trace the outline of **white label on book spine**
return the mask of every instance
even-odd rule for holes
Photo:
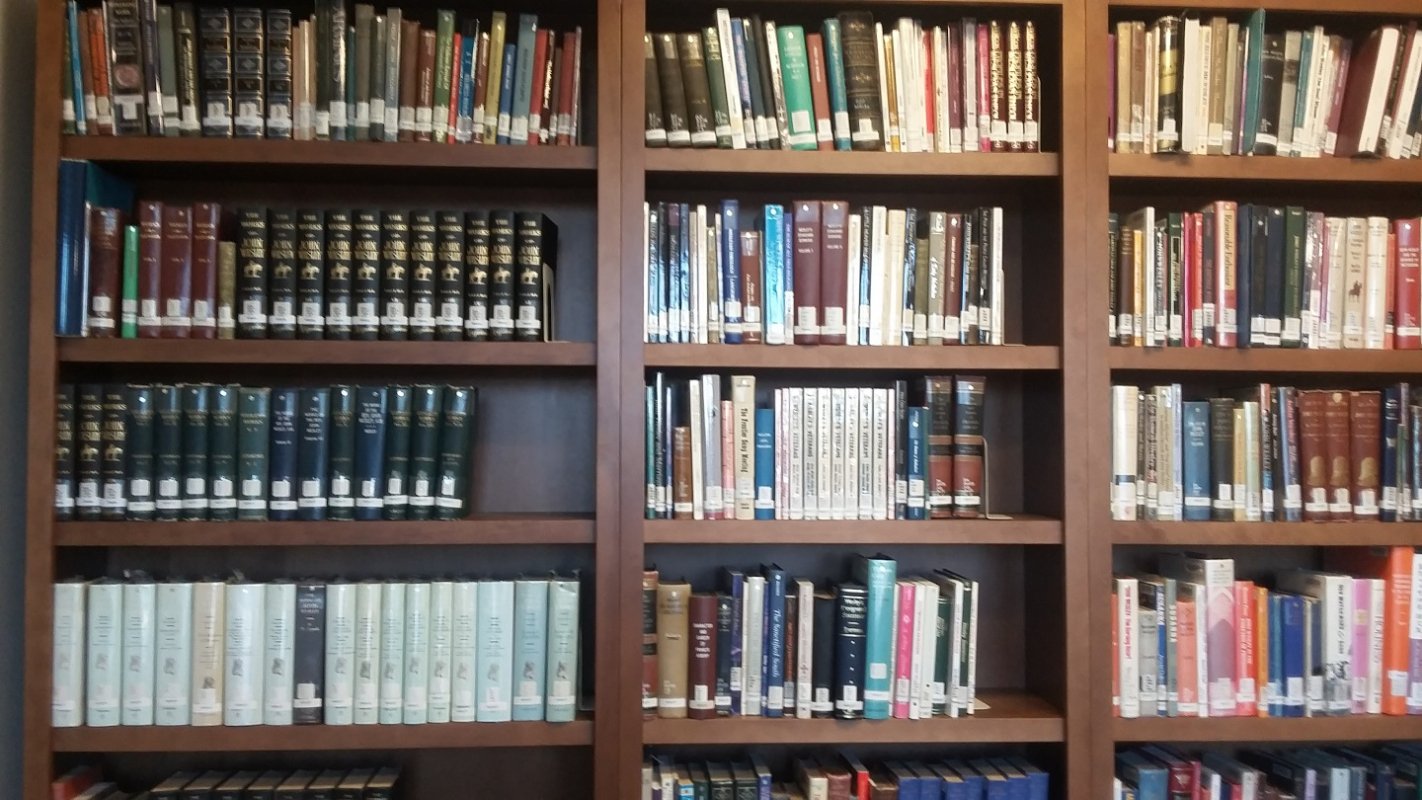
[[[510,692],[513,663],[514,590],[513,581],[480,581],[478,589],[479,622],[478,633],[478,669],[476,675],[477,716],[480,721],[498,722],[511,720]]]
[[[243,583],[226,586],[225,666],[223,675],[224,687],[224,724],[230,726],[245,726],[261,724],[263,715],[262,696],[264,677],[262,666],[264,659],[264,628],[262,620],[265,603],[265,588],[264,584]]]
[[[87,618],[86,631],[87,649],[85,684],[87,690],[85,720],[88,727],[106,727],[119,725],[121,720],[120,706],[122,642],[122,585],[117,583],[94,583],[89,588],[87,603]]]
[[[263,683],[263,725],[292,725],[294,682],[294,646],[296,587],[294,583],[278,582],[265,585],[263,624],[264,628]]]
[[[156,598],[155,585],[150,582],[124,584],[123,591],[122,702],[122,725],[151,726],[154,720],[154,649]]]
[[[78,727],[84,723],[85,634],[86,618],[85,612],[87,585],[78,581],[54,583],[53,595],[51,723],[53,727]]]
[[[324,667],[324,722],[328,725],[348,725],[353,723],[353,707],[355,643],[356,585],[349,583],[331,583],[326,588],[325,648]]]

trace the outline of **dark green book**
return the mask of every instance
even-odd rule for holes
[[[237,518],[237,501],[235,488],[237,480],[237,432],[238,394],[241,388],[234,384],[212,386],[209,390],[208,470],[209,497],[208,502],[209,519],[216,521],[229,521]]]
[[[155,519],[168,521],[180,519],[182,510],[182,499],[180,486],[182,466],[182,401],[180,387],[172,385],[158,385],[155,392],[154,461]]]
[[[268,264],[268,222],[266,208],[242,208],[237,211],[238,231],[237,249],[238,257],[238,272],[236,286],[237,337],[244,339],[265,339],[268,335],[268,299],[267,286]]]
[[[293,388],[273,388],[270,397],[270,413],[268,463],[268,518],[274,520],[295,520],[298,506],[296,489],[297,461],[297,426],[299,391]]]
[[[406,340],[409,336],[409,285],[408,272],[410,265],[410,233],[409,218],[404,212],[388,211],[382,213],[381,231],[380,338],[387,340]]]
[[[515,271],[517,267],[515,256],[515,214],[510,211],[492,211],[489,220],[490,237],[489,258],[490,267],[489,284],[489,339],[496,341],[512,341],[514,337],[514,289]]]
[[[440,211],[437,216],[436,283],[435,293],[437,306],[436,339],[443,341],[461,341],[464,337],[464,239],[465,235],[463,214],[452,211]]]
[[[721,54],[718,28],[714,25],[703,28],[701,42],[704,48],[704,63],[709,82],[710,102],[713,114],[717,148],[729,149],[733,148],[732,129],[723,61]]]
[[[127,394],[125,385],[116,383],[104,385],[102,420],[100,464],[101,478],[101,497],[100,504],[101,518],[109,520],[121,520],[125,518],[126,506],[125,476],[127,436],[126,432]]]
[[[410,213],[411,244],[410,248],[409,301],[410,312],[409,335],[410,340],[429,341],[435,338],[436,321],[435,316],[435,286],[437,225],[434,213],[427,210],[417,210]]]
[[[449,386],[444,390],[443,415],[440,427],[439,467],[434,516],[439,519],[460,519],[468,513],[468,493],[470,481],[470,460],[477,390],[471,387]]]
[[[356,489],[355,518],[362,520],[376,520],[381,518],[384,501],[383,471],[384,465],[386,421],[386,388],[363,386],[357,389],[356,433],[354,446],[353,479]]]
[[[325,282],[323,293],[325,303],[324,338],[330,340],[347,340],[351,337],[352,323],[350,314],[352,294],[352,261],[353,225],[350,211],[343,209],[326,211],[325,252]]]
[[[408,515],[410,519],[430,519],[433,515],[439,455],[440,426],[443,406],[443,387],[427,385],[415,386],[412,398],[413,414],[413,425],[410,437]]]
[[[100,384],[82,384],[78,387],[77,408],[78,431],[77,438],[78,444],[76,460],[76,517],[82,520],[99,520],[102,514],[101,475],[101,463],[103,398],[104,386]]]
[[[325,215],[321,209],[302,209],[297,212],[297,276],[296,280],[297,338],[318,340],[324,338],[324,324],[325,304],[324,297]]]
[[[60,384],[56,399],[55,482],[53,503],[56,520],[72,520],[75,515],[76,437],[76,387],[72,384]]]
[[[1182,346],[1184,337],[1183,322],[1184,285],[1183,256],[1183,217],[1181,213],[1173,212],[1167,216],[1167,274],[1168,319],[1167,342],[1169,346]]]
[[[184,384],[181,389],[181,490],[182,520],[202,521],[208,518],[208,467],[210,412],[209,384]]]
[[[557,250],[557,227],[545,214],[534,212],[523,212],[516,215],[517,283],[515,291],[515,311],[516,317],[514,338],[520,341],[545,341],[552,338],[552,312],[553,276]]]
[[[380,337],[380,255],[381,229],[380,212],[368,208],[354,211],[352,238],[353,236],[351,291],[351,339],[372,342]]]
[[[392,386],[387,389],[388,422],[386,426],[384,475],[385,479],[384,518],[388,520],[402,520],[407,518],[409,502],[406,486],[409,475],[411,428],[412,389],[406,386]]]
[[[328,452],[329,472],[327,493],[328,507],[327,517],[334,520],[350,520],[354,518],[355,497],[354,492],[354,477],[357,391],[354,386],[338,385],[330,388],[330,426]]]
[[[297,324],[296,312],[297,292],[297,216],[295,211],[288,209],[273,209],[270,214],[268,230],[269,234],[268,264],[269,278],[268,292],[269,298],[268,337],[272,339],[295,339]]]
[[[127,492],[126,518],[132,520],[151,520],[154,516],[154,448],[155,428],[153,387],[146,385],[129,385],[128,389],[126,466]]]
[[[1304,295],[1308,288],[1304,284],[1304,241],[1306,229],[1306,211],[1302,207],[1290,206],[1284,210],[1285,217],[1284,222],[1285,249],[1283,312],[1281,347],[1300,348],[1302,344],[1302,311]]]
[[[469,341],[484,341],[489,339],[490,239],[489,217],[486,211],[466,212],[465,219],[464,265],[465,297],[464,338]]]
[[[328,505],[326,487],[328,472],[328,445],[331,421],[329,388],[307,388],[300,389],[297,448],[297,465],[296,484],[299,489],[297,519],[313,521],[325,519]]]
[[[265,520],[267,516],[267,484],[269,472],[268,459],[270,431],[270,389],[263,387],[242,387],[238,393],[237,464],[238,492],[237,517],[244,520]]]

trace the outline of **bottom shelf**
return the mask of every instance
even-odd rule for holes
[[[979,692],[978,699],[989,707],[970,717],[936,717],[925,720],[858,720],[739,717],[722,717],[706,720],[652,718],[643,721],[643,743],[650,745],[785,744],[826,744],[859,743],[864,744],[998,742],[1062,742],[1064,727],[1060,711],[1040,698],[1023,692],[998,690]]]
[[[1163,718],[1115,719],[1113,725],[1114,737],[1117,742],[1297,742],[1412,740],[1422,735],[1422,718],[1410,716],[1355,715],[1336,717],[1280,718],[1240,717],[1228,718]]]

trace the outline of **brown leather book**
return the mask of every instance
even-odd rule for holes
[[[1350,394],[1350,415],[1351,427],[1350,446],[1353,514],[1356,519],[1375,520],[1379,513],[1380,491],[1382,407],[1381,393],[1376,391],[1355,391]]]
[[[828,96],[826,64],[822,33],[808,33],[805,37],[810,77],[812,105],[814,111],[817,146],[818,150],[833,150],[832,122]]]
[[[963,274],[962,264],[963,258],[962,213],[948,213],[946,217],[946,224],[944,314],[944,343],[954,345],[961,343],[962,317],[962,302],[961,289]]]
[[[981,376],[958,376],[953,379],[955,383],[953,426],[953,452],[952,465],[954,504],[954,518],[980,518],[985,513],[985,444],[983,422],[983,410],[985,387],[985,378]]]
[[[642,584],[642,708],[644,716],[654,716],[658,706],[659,683],[658,679],[657,590],[659,582],[659,573],[654,569],[643,571]]]
[[[496,132],[488,130],[483,120],[481,109],[484,107],[489,66],[490,52],[489,35],[486,31],[479,34],[476,50],[476,60],[474,76],[474,128],[473,143],[484,143],[487,139],[496,137]]]
[[[1040,148],[1040,106],[1041,86],[1039,82],[1037,63],[1037,40],[1035,23],[1030,20],[1024,23],[1023,46],[1023,111],[1022,116],[1024,128],[1023,151],[1028,152],[1038,152]]]
[[[217,339],[234,339],[236,331],[236,278],[237,246],[235,242],[219,242],[218,246],[216,303]]]
[[[211,339],[217,338],[218,237],[221,220],[221,206],[214,203],[195,203],[192,210],[192,276],[191,287],[192,309],[192,338]]]
[[[160,290],[162,321],[162,337],[167,338],[189,338],[191,331],[192,209],[183,205],[164,205],[163,210],[161,284]]]
[[[1321,391],[1302,391],[1298,394],[1300,473],[1303,507],[1303,518],[1307,521],[1322,521],[1329,519],[1329,479],[1326,416],[1328,393]]]
[[[954,457],[953,416],[953,378],[945,376],[927,376],[922,379],[924,404],[929,409],[929,419],[926,493],[931,519],[947,519],[953,516],[954,503],[953,464]]]
[[[669,33],[653,34],[661,94],[663,118],[667,134],[667,144],[672,147],[686,147],[692,144],[688,119],[687,97],[679,59],[675,34]]]
[[[687,120],[692,147],[716,147],[715,122],[710,97],[710,90],[703,53],[702,38],[699,32],[690,32],[677,35],[681,76],[687,109]]]
[[[991,121],[990,134],[991,151],[996,152],[1003,152],[1008,150],[1006,130],[1008,96],[1005,75],[1005,57],[1002,26],[998,21],[994,20],[989,23],[989,41],[990,45],[989,62],[989,89]]]
[[[1329,518],[1336,520],[1352,520],[1351,478],[1350,397],[1347,391],[1330,391],[1325,393],[1325,431],[1326,451],[1329,465],[1328,482],[1330,503]]]
[[[676,426],[673,431],[673,519],[693,519],[694,513],[692,481],[691,440],[691,429],[687,426]]]
[[[844,66],[847,106],[850,123],[851,149],[856,150],[876,151],[885,149],[884,124],[880,102],[880,89],[878,77],[878,49],[882,46],[875,38],[873,15],[868,11],[842,12],[839,17]]]
[[[845,345],[847,336],[846,315],[848,273],[848,226],[849,206],[845,200],[823,201],[821,222],[822,236],[820,293],[820,344]],[[797,286],[797,305],[800,299]]]
[[[715,706],[717,614],[717,597],[713,594],[693,594],[690,601],[691,659],[689,668],[690,694],[688,701],[688,716],[693,719],[710,719],[717,716]]]
[[[798,345],[818,344],[820,340],[821,272],[822,268],[821,221],[821,203],[817,201],[794,201],[794,216],[793,287],[795,295],[793,342]]]
[[[416,99],[414,141],[433,141],[432,127],[434,76],[437,42],[436,31],[422,28],[419,35],[419,46],[416,70]]]
[[[741,327],[743,343],[756,344],[764,341],[764,331],[768,326],[763,314],[762,281],[761,264],[763,243],[761,231],[749,227],[741,230],[739,244],[742,305],[742,320]]]
[[[399,141],[415,141],[415,117],[417,101],[418,76],[417,69],[420,52],[420,26],[418,22],[402,19],[401,26],[399,108]],[[486,131],[486,139],[492,138],[492,134]]]
[[[89,227],[90,269],[87,323],[89,337],[110,338],[117,335],[118,308],[120,301],[123,240],[123,229],[121,211],[115,208],[92,207],[90,211]]]
[[[687,697],[689,646],[689,614],[690,584],[684,581],[659,582],[656,592],[657,653],[659,682],[658,699],[658,716],[665,718],[686,718],[688,714]]]
[[[835,759],[827,758],[820,758],[819,765],[826,777],[828,789],[828,800],[853,800],[851,776],[849,770]]]
[[[162,289],[162,261],[163,205],[156,201],[141,201],[138,206],[139,240],[138,294],[139,302],[138,327],[138,338],[159,338],[162,334],[162,318],[160,312]]]
[[[1007,149],[1012,152],[1019,152],[1023,150],[1024,82],[1021,25],[1015,20],[1009,22],[1007,28],[1007,39],[1005,76],[1007,97],[1005,106],[1008,134]]]
[[[869,787],[869,800],[898,800],[898,787],[888,775],[870,776]]]

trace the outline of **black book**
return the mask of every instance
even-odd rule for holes
[[[464,254],[465,300],[464,338],[469,341],[484,341],[489,339],[490,263],[490,236],[489,217],[486,211],[465,213],[465,231]]]
[[[386,520],[406,520],[409,509],[409,499],[407,491],[409,472],[412,417],[412,389],[406,386],[390,386],[387,391],[387,420],[385,436],[384,484],[385,488],[383,515]]]
[[[293,76],[292,72],[293,44],[292,37],[293,31],[292,12],[288,9],[269,8],[266,13],[266,108],[267,114],[266,137],[272,139],[291,139],[293,133],[292,128]]]
[[[123,384],[106,384],[103,388],[103,400],[100,461],[101,485],[100,516],[108,520],[121,520],[125,518],[126,504],[127,391]]]
[[[297,443],[299,391],[293,388],[273,388],[270,393],[270,435],[268,453],[268,518],[272,520],[295,520],[298,507],[295,485],[298,463],[298,447]]]
[[[1178,16],[1167,16],[1157,22],[1155,28],[1158,44],[1158,107],[1157,118],[1159,122],[1155,138],[1158,151],[1177,151],[1181,149],[1180,133],[1182,125],[1182,89],[1183,75],[1182,22]]]
[[[297,212],[297,277],[296,281],[297,311],[297,336],[302,339],[322,339],[324,335],[325,302],[324,298],[325,248],[325,227],[324,212],[319,209],[302,209]]]
[[[878,58],[877,51],[883,47],[876,35],[872,13],[865,11],[839,13],[847,105],[851,134],[851,147],[855,150],[883,150],[885,141],[880,89],[877,68]]]
[[[477,390],[471,387],[449,386],[444,389],[443,408],[439,434],[439,457],[434,516],[440,519],[458,519],[466,515],[469,510],[470,463]]]
[[[1230,521],[1234,519],[1233,487],[1234,475],[1233,433],[1234,429],[1233,401],[1229,398],[1217,397],[1209,399],[1210,423],[1210,462],[1212,503],[1211,508],[1211,519],[1218,521]]]
[[[198,21],[200,92],[202,106],[201,131],[204,137],[233,137],[233,78],[232,21],[230,12],[226,7],[202,6],[197,9]],[[160,102],[157,112],[161,121],[162,110]],[[150,102],[150,120],[154,114]]]
[[[237,247],[238,259],[238,274],[236,279],[237,337],[244,339],[266,339],[268,334],[267,295],[268,252],[268,227],[266,208],[244,208],[237,211],[238,235]]]
[[[151,520],[154,516],[154,453],[155,441],[154,396],[153,387],[145,385],[130,385],[128,389],[127,438],[127,463],[125,470],[128,483],[126,517],[131,520]]]
[[[275,800],[305,800],[305,790],[307,786],[318,774],[315,770],[304,769],[290,773],[278,786],[275,793]],[[316,715],[320,716],[320,709],[318,704]],[[324,609],[324,594],[321,605]],[[322,4],[318,2],[318,7]]]
[[[325,277],[324,296],[326,307],[324,326],[324,337],[330,340],[347,340],[351,338],[352,326],[351,312],[352,294],[352,251],[353,229],[351,213],[343,209],[326,211],[325,250]]]
[[[268,337],[274,339],[294,339],[296,334],[297,319],[295,313],[297,298],[297,214],[289,209],[272,209],[269,218],[269,302]]]
[[[364,800],[366,786],[375,774],[375,770],[370,768],[354,769],[342,777],[338,785],[335,796],[336,800]]]
[[[979,317],[977,313],[980,274],[978,269],[979,243],[978,215],[972,212],[962,214],[961,278],[960,282],[961,336],[963,343],[974,343],[977,339]]]
[[[245,520],[266,520],[268,512],[268,502],[271,390],[264,387],[243,387],[238,390],[238,433],[237,442],[238,518]]]
[[[545,215],[534,211],[516,214],[517,276],[515,338],[520,341],[545,341],[553,339],[552,302],[554,283],[554,264],[557,252],[557,226]]]
[[[687,103],[675,35],[671,33],[655,33],[653,42],[660,86],[660,94],[667,135],[667,144],[673,147],[689,147],[691,142],[687,117]]]
[[[184,787],[180,795],[181,800],[211,800],[218,786],[228,778],[229,772],[214,770],[204,772]]]
[[[323,720],[326,590],[324,583],[303,583],[296,586],[296,613],[293,654],[294,662],[293,678],[295,689],[292,701],[293,713],[292,722],[297,725],[320,724]]]
[[[307,786],[304,800],[336,800],[335,792],[344,773],[334,770],[323,770]]]
[[[836,601],[834,595],[828,592],[818,592],[814,595],[813,618],[811,716],[817,718],[827,718],[834,715],[834,670]]]
[[[1252,207],[1250,235],[1251,261],[1251,301],[1250,308],[1252,317],[1250,342],[1252,346],[1269,346],[1271,342],[1268,331],[1270,310],[1268,264],[1268,240],[1267,236],[1268,218],[1268,208],[1260,205]]]
[[[867,588],[857,584],[842,584],[837,587],[835,602],[836,615],[835,636],[834,682],[835,716],[841,719],[860,719],[863,715],[863,691],[865,655],[867,632]]]
[[[240,388],[236,385],[220,385],[211,387],[209,393],[208,467],[209,489],[208,512],[209,518],[216,521],[234,520],[237,516],[237,499],[236,495],[238,440],[238,404]]]
[[[1265,208],[1264,237],[1265,241],[1264,260],[1265,286],[1264,305],[1265,327],[1268,345],[1272,347],[1281,346],[1284,311],[1285,271],[1285,255],[1287,240],[1285,233],[1284,208],[1276,206]]]
[[[232,774],[223,781],[215,790],[212,800],[246,800],[245,790],[260,777],[260,773],[254,770],[244,770]]]
[[[1166,266],[1169,290],[1167,304],[1168,321],[1167,330],[1167,346],[1181,347],[1188,332],[1183,329],[1185,295],[1183,284],[1184,231],[1183,216],[1180,212],[1172,212],[1165,215],[1167,240],[1165,244],[1167,261]]]
[[[238,7],[232,11],[233,33],[233,103],[235,135],[240,138],[264,138],[266,124],[265,41],[262,8]]]
[[[328,445],[331,421],[330,406],[330,390],[326,388],[302,388],[300,392],[297,443],[297,483],[298,489],[297,518],[301,520],[322,520],[326,518],[327,507],[326,486],[328,471]]]
[[[270,770],[263,773],[246,787],[242,800],[275,800],[277,789],[290,773],[286,770]]]
[[[490,250],[489,317],[490,339],[496,341],[510,341],[514,339],[514,284],[516,265],[515,242],[515,215],[513,211],[491,211],[490,218]]]
[[[208,519],[208,480],[209,430],[210,421],[209,386],[205,384],[186,384],[181,388],[182,448],[181,489],[182,520],[201,521]]]
[[[1261,54],[1258,123],[1253,151],[1253,155],[1275,155],[1277,151],[1285,61],[1285,35],[1277,33],[1263,35]]]
[[[977,263],[975,267],[978,277],[976,288],[978,295],[976,303],[979,310],[979,317],[977,321],[977,343],[982,344],[991,344],[991,330],[992,272],[994,260],[993,242],[995,238],[993,234],[993,221],[991,209],[987,207],[981,207],[975,210],[978,216],[978,245],[975,250]]]
[[[354,493],[354,479],[357,389],[352,386],[337,385],[330,388],[330,419],[327,494],[329,519],[346,520],[354,519],[355,498]]]
[[[408,272],[410,265],[410,229],[408,215],[403,212],[388,211],[381,214],[381,282],[380,289],[381,305],[380,338],[386,340],[406,340],[409,335],[409,283]]]
[[[652,33],[644,33],[645,97],[645,144],[649,147],[666,147],[667,137],[663,116],[659,75]]]
[[[61,384],[57,390],[56,400],[55,479],[54,502],[55,519],[61,521],[73,519],[75,515],[76,469],[76,390],[74,384]]]
[[[180,488],[182,465],[183,429],[182,400],[179,387],[171,385],[161,385],[156,388],[154,443],[155,519],[168,521],[179,520],[182,510],[182,498]]]
[[[354,449],[353,477],[355,489],[355,501],[354,518],[361,520],[376,520],[381,518],[384,504],[384,483],[387,391],[385,387],[362,386],[357,389],[356,404],[356,429]]]
[[[433,340],[436,326],[435,311],[435,285],[437,225],[434,213],[426,210],[418,210],[410,213],[410,266],[408,291],[409,295],[409,336],[410,340],[427,341]]]
[[[381,219],[379,210],[359,209],[354,212],[353,235],[351,300],[352,306],[351,339],[369,341],[378,340],[380,332]]]
[[[739,649],[739,642],[733,642],[734,628],[736,621],[736,606],[734,598],[728,592],[717,593],[716,642],[716,677],[714,701],[718,715],[729,715],[731,711],[731,679],[733,664],[733,647]]]
[[[76,471],[77,488],[76,517],[81,520],[99,520],[102,514],[101,473],[102,425],[104,388],[102,384],[81,384],[78,388],[77,414],[78,424]]]
[[[752,15],[750,29],[746,31],[748,52],[747,58],[755,57],[758,65],[757,70],[764,104],[768,139],[767,149],[783,149],[782,136],[785,132],[780,130],[778,109],[773,88],[775,79],[770,64],[768,48],[772,46],[778,47],[778,43],[767,42],[765,27],[760,15]],[[752,42],[754,43],[754,53],[748,51]]]
[[[1252,236],[1253,226],[1253,206],[1242,203],[1237,207],[1236,232],[1236,338],[1237,347],[1246,348],[1250,346],[1254,331],[1254,300],[1253,281],[1254,277]]]
[[[906,518],[908,490],[907,456],[908,446],[908,427],[907,423],[908,393],[906,380],[896,380],[894,384],[896,403],[894,411],[896,423],[895,429],[897,441],[895,456],[895,478],[894,519],[902,519]]]
[[[463,215],[458,212],[440,211],[437,217],[436,282],[436,301],[437,305],[436,338],[442,341],[461,341],[464,337],[464,311],[465,289],[464,272],[465,252],[464,242],[465,236]]]
[[[770,149],[766,124],[766,99],[763,95],[759,78],[759,64],[755,54],[753,33],[747,25],[744,31],[744,40],[746,75],[749,93],[751,117],[743,122],[755,129],[756,149]],[[772,109],[771,116],[775,116]]]
[[[414,388],[412,395],[412,428],[410,436],[408,512],[409,519],[429,519],[433,516],[438,465],[439,434],[443,403],[442,388],[438,386],[420,385]]]

